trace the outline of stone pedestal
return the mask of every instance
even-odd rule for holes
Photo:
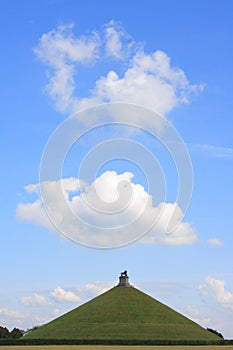
[[[121,286],[128,287],[132,286],[129,284],[129,278],[126,274],[126,277],[124,274],[123,276],[119,276],[119,282],[117,286],[119,287]]]

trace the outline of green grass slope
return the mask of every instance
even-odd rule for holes
[[[218,340],[218,337],[187,318],[142,292],[132,287],[115,287],[60,317],[26,335],[25,338],[36,339],[135,339],[143,339],[193,340]]]

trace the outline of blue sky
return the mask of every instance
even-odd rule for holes
[[[2,46],[1,63],[2,148],[1,159],[1,254],[0,324],[11,328],[15,326],[24,328],[43,323],[73,308],[116,284],[119,272],[127,269],[134,285],[206,327],[217,329],[227,338],[232,338],[231,320],[233,316],[232,225],[233,126],[232,115],[232,58],[232,1],[192,1],[148,1],[86,2],[54,0],[50,1],[9,1],[2,5],[0,34]],[[72,208],[93,224],[109,225],[107,218],[90,215],[79,195],[84,190],[86,201],[93,200],[99,205],[94,189],[95,175],[88,187],[77,182],[79,167],[86,154],[104,141],[123,138],[133,145],[127,160],[114,159],[100,167],[96,174],[97,192],[112,210],[119,182],[126,181],[134,195],[132,205],[118,224],[124,223],[126,218],[132,220],[144,202],[149,200],[148,217],[157,211],[158,172],[148,189],[148,177],[145,159],[136,149],[135,142],[150,151],[161,167],[167,188],[167,193],[162,205],[163,215],[156,228],[140,241],[115,249],[94,249],[75,243],[56,232],[46,219],[38,193],[39,176],[41,157],[49,138],[57,127],[64,124],[73,113],[106,102],[132,103],[162,114],[170,123],[170,130],[177,130],[189,150],[193,171],[193,189],[190,205],[177,230],[168,238],[165,231],[171,209],[175,207],[178,179],[176,163],[156,137],[146,132],[108,126],[90,132],[70,149],[64,163],[62,178],[68,180],[63,182],[63,189],[68,197]],[[81,239],[82,227],[74,233],[69,217],[65,217],[63,208],[57,208],[57,187],[51,193],[51,203],[57,214],[64,215],[67,232],[81,243],[94,243],[90,232]],[[136,120],[141,125],[163,138],[163,131],[159,134],[153,118],[144,118]],[[76,124],[81,131],[93,124],[92,115],[77,115]],[[116,151],[112,143],[98,157],[92,156],[88,166],[111,150]],[[106,236],[94,241],[98,247],[106,243]],[[109,121],[117,122],[120,116],[113,113]],[[179,214],[181,218],[185,208],[179,207]],[[130,122],[135,123],[136,117],[133,113]],[[97,115],[97,123],[103,122]],[[140,224],[145,225],[147,218]]]

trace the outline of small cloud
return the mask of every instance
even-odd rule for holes
[[[198,286],[198,289],[203,296],[206,297],[212,297],[215,302],[216,302],[223,307],[229,309],[233,310],[233,293],[232,293],[225,288],[225,281],[216,279],[208,275],[205,279],[204,284]]]
[[[77,287],[78,292],[82,294],[85,298],[91,298],[105,292],[112,287],[113,287],[113,283],[111,282],[103,282],[97,281],[93,283],[88,283],[78,288]]]
[[[77,295],[71,291],[66,291],[60,287],[57,287],[50,293],[53,298],[58,302],[80,302],[81,300],[81,298]]]
[[[29,306],[36,305],[45,306],[52,305],[52,303],[47,301],[45,297],[45,296],[40,295],[36,293],[35,293],[31,296],[25,296],[21,298],[21,304],[23,304],[25,306]]]
[[[223,247],[224,245],[224,243],[220,240],[216,238],[212,238],[208,239],[207,243],[212,246],[219,247]]]

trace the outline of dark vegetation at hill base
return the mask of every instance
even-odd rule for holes
[[[233,345],[233,340],[206,341],[202,340],[161,340],[163,339],[157,340],[149,340],[133,339],[135,340],[129,339],[91,339],[28,339],[22,338],[20,339],[0,339],[0,346],[13,345],[23,346],[30,345],[143,345],[164,345],[171,346],[180,345],[192,346],[197,345],[202,346],[209,345],[207,346],[224,345]]]
[[[10,331],[5,327],[0,326],[0,340],[3,339],[18,339],[22,337],[23,335],[23,331],[17,328],[15,328],[11,331]]]
[[[224,339],[223,335],[219,332],[216,330],[210,329],[212,328],[207,328],[207,330],[215,334],[221,338]]]
[[[151,341],[160,341],[164,342],[177,341],[217,341],[220,339],[218,334],[207,330],[189,319],[135,288],[131,287],[115,287],[62,316],[52,321],[25,335],[24,339],[35,339],[40,340],[51,339],[62,340],[67,339],[72,341],[76,339],[90,343],[97,341],[100,343],[107,342],[127,342],[127,344]]]

